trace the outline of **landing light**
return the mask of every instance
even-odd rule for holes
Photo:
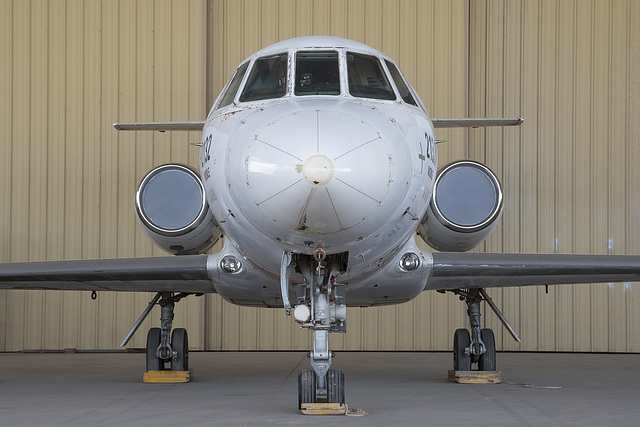
[[[400,268],[406,271],[410,271],[414,270],[419,267],[420,263],[419,257],[415,253],[409,252],[403,255],[399,262]]]
[[[295,306],[294,313],[294,317],[298,322],[302,323],[307,322],[310,318],[310,311],[309,307],[303,304],[302,304]]]
[[[242,268],[242,262],[235,257],[231,255],[227,255],[221,260],[220,265],[223,271],[230,274],[238,273]]]

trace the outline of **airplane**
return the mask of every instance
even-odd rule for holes
[[[255,53],[241,63],[216,100],[206,120],[181,122],[115,123],[116,130],[201,131],[199,165],[166,164],[152,169],[142,180],[136,193],[135,208],[140,225],[153,242],[173,256],[164,257],[0,263],[0,289],[39,289],[152,292],[156,294],[120,346],[125,346],[155,305],[161,306],[161,327],[148,330],[146,346],[146,370],[185,370],[189,368],[187,330],[171,327],[175,303],[188,296],[214,292],[233,304],[283,309],[302,328],[312,330],[311,368],[298,375],[298,405],[316,402],[345,403],[344,372],[331,368],[333,356],[328,344],[328,333],[346,333],[347,306],[364,307],[404,303],[429,290],[455,293],[466,304],[470,328],[455,330],[453,342],[454,370],[496,371],[495,337],[491,329],[481,328],[480,303],[485,300],[515,339],[520,340],[485,290],[492,287],[640,281],[640,256],[479,253],[468,252],[485,240],[500,219],[504,197],[498,177],[483,164],[463,159],[438,168],[435,128],[501,126],[518,126],[522,118],[432,118],[411,85],[391,58],[364,44],[342,38],[313,36],[280,41]],[[416,242],[417,235],[437,251],[421,251]],[[223,237],[223,248],[215,254],[205,253]]]

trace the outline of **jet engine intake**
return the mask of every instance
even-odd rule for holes
[[[154,243],[167,252],[177,255],[203,253],[213,245],[221,236],[221,231],[216,222],[206,200],[205,190],[200,178],[196,172],[188,166],[177,164],[167,164],[158,167],[149,172],[141,182],[136,193],[136,200],[135,205],[137,217],[144,230]]]
[[[471,161],[458,161],[444,166],[438,173],[434,186],[433,194],[427,211],[418,228],[418,234],[432,247],[438,250],[463,252],[472,249],[482,242],[489,234],[495,225],[502,211],[502,189],[497,177],[485,166],[477,162]]]

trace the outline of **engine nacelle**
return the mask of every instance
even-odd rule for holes
[[[178,255],[203,253],[213,245],[221,236],[221,231],[216,222],[206,200],[205,189],[197,173],[189,167],[178,164],[167,164],[155,168],[144,177],[137,190],[135,207],[138,219],[146,233],[154,243],[167,252]]]
[[[454,251],[461,252],[470,250],[482,242],[489,234],[495,225],[502,211],[502,192],[500,184],[496,176],[485,166],[479,163],[471,161],[458,161],[443,167],[438,173],[434,186],[433,195],[426,213],[418,229],[418,234],[433,248],[443,251]]]

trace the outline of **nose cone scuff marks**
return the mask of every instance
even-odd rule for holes
[[[291,113],[272,122],[259,131],[249,146],[246,162],[247,185],[253,201],[270,220],[287,229],[309,233],[328,233],[337,232],[357,225],[373,214],[381,205],[390,190],[392,171],[392,158],[387,143],[373,127],[358,117],[344,112],[320,110]]]

